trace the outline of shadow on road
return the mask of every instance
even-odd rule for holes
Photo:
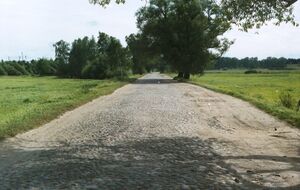
[[[178,83],[178,81],[171,79],[139,79],[132,84],[167,84]]]
[[[18,164],[12,165],[5,170],[0,172],[0,183],[4,184],[3,188],[18,189],[30,189],[34,188],[41,189],[83,189],[87,188],[102,189],[185,189],[189,188],[194,189],[236,189],[246,188],[251,189],[273,189],[262,186],[246,180],[229,165],[224,161],[227,159],[280,159],[281,162],[288,162],[289,159],[283,159],[275,156],[271,156],[235,157],[230,157],[224,158],[214,152],[211,145],[215,139],[204,141],[198,138],[153,138],[134,141],[112,146],[108,146],[104,144],[99,140],[81,145],[62,145],[61,147],[48,150],[34,150],[29,153],[35,155],[34,159],[24,160]],[[16,150],[15,156],[20,156],[28,151],[20,150]],[[300,185],[287,188],[273,188],[276,189],[299,189]],[[297,168],[291,168],[288,170],[297,170]]]

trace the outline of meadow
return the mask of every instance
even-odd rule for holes
[[[92,80],[70,79],[61,79],[54,77],[7,77],[0,77],[0,139],[3,138],[16,135],[18,133],[23,132],[43,124],[55,118],[64,112],[75,108],[97,97],[109,94],[118,88],[126,84],[131,80],[135,80],[132,78],[127,81],[107,80]]]
[[[237,97],[247,101],[259,108],[279,118],[288,122],[296,127],[300,128],[300,112],[297,111],[297,104],[300,99],[300,71],[271,71],[265,70],[260,73],[254,74],[244,74],[244,71],[241,70],[233,71],[211,71],[207,72],[202,76],[193,76],[190,81],[192,83],[210,89]],[[291,96],[292,106],[290,109],[283,106],[279,97],[283,94],[288,94]]]

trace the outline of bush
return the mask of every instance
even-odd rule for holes
[[[108,77],[108,70],[106,65],[98,59],[96,59],[92,61],[88,61],[88,64],[84,66],[84,67],[81,72],[81,76],[82,78],[97,79],[103,79]]]
[[[7,75],[7,73],[3,67],[4,66],[0,65],[0,75]]]
[[[243,73],[247,74],[255,74],[260,73],[256,70],[248,70]]]
[[[280,102],[284,107],[288,108],[292,108],[293,104],[293,99],[290,93],[286,92],[282,92],[279,96]]]

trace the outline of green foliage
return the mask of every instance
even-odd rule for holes
[[[5,71],[6,71],[8,75],[17,76],[23,75],[22,74],[22,73],[16,69],[13,65],[9,64],[5,64],[3,65],[5,69]]]
[[[82,38],[84,39],[79,39],[75,40],[72,44],[72,47],[70,53],[70,57],[69,61],[70,67],[70,73],[71,77],[80,78],[81,76],[81,72],[83,68],[87,63],[88,62],[90,57],[94,56],[93,53],[93,49],[95,49],[96,42],[92,39],[91,40],[87,37]]]
[[[111,0],[89,0],[90,3],[96,4],[100,4],[101,6],[105,6],[109,4],[110,2],[111,4]],[[123,3],[125,3],[125,0],[115,0],[114,2],[118,4]]]
[[[132,34],[126,37],[127,45],[129,46],[127,46],[131,54],[132,64],[132,72],[135,74],[143,74],[143,73],[152,71],[157,70],[163,73],[166,69],[166,65],[163,60],[161,56],[161,55],[154,51],[153,50],[149,45],[151,42],[149,39],[144,36],[140,34]]]
[[[5,61],[0,63],[0,68],[2,68],[4,72],[4,75],[10,75],[14,76],[23,75],[38,75],[42,76],[49,75],[55,75],[57,66],[55,62],[52,60],[44,59],[40,59],[38,60],[32,60],[31,62],[23,61]]]
[[[102,60],[99,59],[99,58],[89,62],[83,69],[81,74],[82,76],[82,78],[97,79],[104,79],[108,77],[107,75],[108,73],[108,65],[103,63],[106,63]]]
[[[55,62],[52,60],[42,59],[40,59],[36,61],[32,61],[31,63],[33,67],[33,73],[37,75],[44,76],[51,76],[56,74],[56,70],[57,66]]]
[[[29,75],[30,73],[26,70],[24,66],[18,63],[14,63],[10,66],[13,66],[15,69],[16,70],[22,74],[20,75]]]
[[[288,92],[283,92],[279,94],[279,98],[280,102],[284,107],[288,108],[292,108],[293,106],[293,100],[292,95]]]
[[[222,39],[219,37],[228,30],[230,29],[230,24],[226,19],[220,7],[212,0],[205,1],[189,0],[150,0],[149,5],[140,9],[137,13],[137,22],[141,35],[148,40],[147,46],[151,48],[157,55],[161,55],[167,64],[171,65],[175,69],[180,72],[189,73],[201,73],[212,58],[223,54],[228,48],[231,42],[226,39]]]
[[[220,5],[224,11],[227,16],[228,20],[232,23],[236,25],[245,31],[254,27],[259,28],[267,23],[267,21],[274,21],[276,25],[278,25],[283,22],[288,23],[292,23],[293,25],[297,25],[293,13],[293,6],[289,6],[298,0],[246,0],[240,1],[234,0],[222,0]]]
[[[56,61],[58,65],[58,70],[57,75],[62,76],[77,78],[81,78],[100,79],[116,77],[121,78],[125,77],[130,69],[130,59],[128,51],[126,48],[123,48],[119,40],[115,38],[104,33],[100,32],[97,41],[96,41],[94,37],[90,38],[86,37],[75,40],[72,44],[70,50],[67,43],[63,41],[60,41],[55,44],[56,57]]]
[[[300,97],[300,75],[300,71],[269,71],[268,73],[264,73],[247,75],[244,74],[244,71],[235,71],[230,70],[222,72],[207,72],[202,76],[194,76],[191,78],[191,82],[202,86],[211,89],[235,96],[241,98],[250,102],[269,113],[274,115],[281,119],[283,119],[296,126],[300,128],[300,114],[295,109],[291,109],[287,108],[280,103],[278,103],[279,99],[278,98],[281,91],[289,93],[291,97]],[[291,104],[294,106],[296,104],[295,102]]]
[[[55,60],[57,63],[58,64],[57,73],[59,76],[65,76],[69,74],[68,71],[69,70],[68,66],[69,60],[70,48],[68,43],[62,40],[60,41],[59,41],[53,45],[55,49],[55,55],[56,59]]]
[[[86,37],[77,39],[73,42],[71,48],[68,43],[62,40],[54,44],[55,50],[55,60],[42,58],[42,59],[27,61],[5,61],[0,62],[0,75],[28,75],[49,76],[53,76],[55,75],[63,77],[82,78],[96,79],[113,78],[113,77],[122,78],[126,77],[131,67],[131,62],[128,49],[123,47],[118,39],[115,38],[104,33],[100,33],[97,42],[94,37],[90,38]]]
[[[0,76],[3,75],[7,75],[7,73],[1,64],[0,65]]]
[[[263,25],[267,23],[267,21],[274,21],[276,25],[278,25],[283,22],[287,23],[291,23],[294,25],[299,25],[295,22],[295,18],[293,14],[293,8],[291,5],[298,1],[296,0],[222,0],[220,1],[216,1],[216,5],[222,10],[224,15],[225,15],[227,20],[232,24],[237,25],[241,29],[245,31],[254,27],[259,28]],[[100,4],[101,6],[105,6],[111,2],[111,0],[88,0],[92,3],[96,4]],[[115,0],[116,3],[124,3],[126,0]],[[207,2],[204,0],[198,0],[199,3]],[[147,3],[147,0],[144,1]],[[164,3],[163,1],[160,2]]]

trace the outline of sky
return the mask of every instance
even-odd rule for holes
[[[53,44],[61,39],[71,43],[75,39],[86,36],[97,36],[99,31],[104,32],[121,40],[122,44],[126,45],[125,40],[125,36],[137,32],[135,13],[139,7],[145,5],[145,1],[137,0],[127,0],[126,5],[118,5],[112,4],[105,8],[95,5],[89,4],[89,0],[0,0],[0,59],[8,60],[18,59],[22,56],[28,60],[38,58],[54,58],[54,52]],[[224,35],[235,42],[224,56],[243,58],[244,57],[257,57],[261,59],[271,56],[277,57],[300,58],[300,27],[295,27],[290,24],[283,24],[278,27],[270,24],[258,30],[252,30],[247,33],[233,29]],[[300,23],[300,1],[294,4],[296,20]]]

